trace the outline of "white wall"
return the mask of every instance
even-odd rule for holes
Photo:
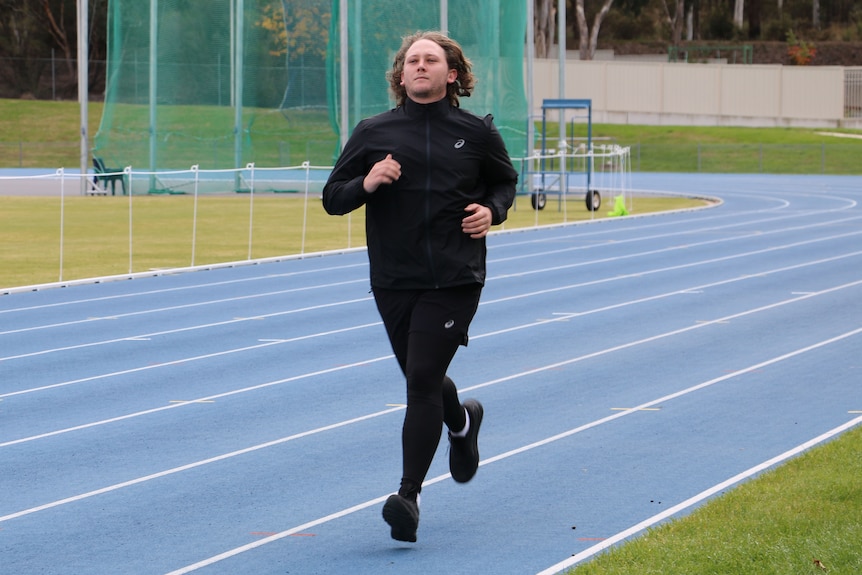
[[[844,118],[844,67],[795,67],[775,65],[689,64],[685,63],[569,60],[566,67],[565,86],[566,98],[592,100],[593,121],[599,123],[678,125],[789,126],[824,127],[862,127],[859,123]],[[541,116],[542,100],[559,98],[559,67],[556,59],[534,60],[534,115]]]

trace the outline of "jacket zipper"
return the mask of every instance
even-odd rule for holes
[[[431,206],[432,200],[432,188],[431,184],[432,180],[431,151],[431,120],[430,115],[426,109],[425,121],[426,125],[426,164],[427,168],[426,177],[425,200],[425,226],[426,238],[425,245],[432,279],[435,289],[439,288],[439,282],[437,276],[435,263],[433,255],[432,244]]]

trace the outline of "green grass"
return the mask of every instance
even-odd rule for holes
[[[246,129],[243,136],[243,164],[252,161],[259,167],[277,167],[301,164],[308,159],[313,165],[324,166],[333,164],[338,141],[330,125],[327,112],[319,110],[298,110],[281,113],[275,110],[245,110],[242,121]],[[202,169],[234,166],[234,137],[226,129],[234,124],[233,110],[228,107],[206,106],[175,106],[160,108],[158,121],[161,134],[157,149],[157,163],[166,163],[174,167],[183,167],[199,164]],[[124,165],[146,166],[150,163],[148,146],[141,146],[149,137],[149,108],[139,105],[117,105],[113,112],[115,121],[123,126],[123,132],[116,130],[111,134],[110,148],[98,152]]]
[[[79,105],[74,102],[36,101],[0,99],[0,116],[3,120],[0,124],[0,167],[77,167],[80,163],[80,124]],[[95,134],[102,111],[102,104],[89,104],[89,119],[88,128],[89,134]]]
[[[862,138],[837,138],[821,132],[839,132],[862,135],[860,131],[831,129],[647,126],[594,124],[593,138],[604,138],[632,149],[632,170],[640,171],[751,173],[791,173],[862,174]],[[77,167],[79,163],[79,105],[74,102],[0,100],[0,167]],[[269,109],[244,114],[250,153],[242,162],[253,161],[259,166],[298,165],[307,160],[316,165],[331,165],[337,142],[325,111],[314,110],[278,112]],[[233,125],[232,110],[226,107],[206,106],[160,107],[160,124],[164,132],[159,144],[159,157],[170,157],[173,164],[182,166],[198,164],[202,169],[233,162],[233,138],[224,136],[215,126]],[[148,165],[148,158],[132,158],[124,150],[133,150],[131,143],[147,137],[149,111],[145,106],[117,106],[115,114],[123,117],[128,130],[114,136],[113,149],[98,152],[125,165]],[[89,133],[93,138],[98,131],[103,109],[102,103],[90,103],[89,108]],[[181,123],[195,126],[194,133],[181,134],[175,127]],[[548,142],[555,140],[556,124],[549,124]],[[584,136],[585,127],[577,126],[578,135]]]
[[[780,128],[700,127],[655,127],[598,125],[593,129],[596,137],[606,136],[632,148],[632,170],[637,171],[695,172],[719,173],[862,174],[862,139],[834,137],[823,133],[854,133],[848,130]]]
[[[80,106],[75,102],[61,102],[0,99],[0,163],[0,167],[45,168],[77,168],[80,164]],[[253,161],[260,167],[298,165],[307,160],[316,165],[331,165],[338,141],[330,125],[327,112],[318,110],[287,111],[283,113],[273,110],[257,110],[244,113],[243,124],[247,129],[244,145],[249,146],[248,157],[243,157],[243,162]],[[233,110],[228,107],[206,106],[159,107],[160,131],[158,158],[170,158],[171,165],[186,167],[197,164],[203,169],[233,164],[234,140],[231,135],[225,136],[224,126],[233,126]],[[118,105],[113,112],[112,122],[122,122],[124,130],[112,133],[112,149],[96,151],[111,162],[141,167],[149,165],[149,156],[137,157],[127,154],[126,150],[141,150],[140,142],[148,139],[149,121],[149,108],[141,105]],[[104,108],[103,103],[90,103],[88,109],[88,131],[92,147],[100,127]],[[179,126],[194,126],[194,130],[181,130]]]
[[[132,197],[130,238],[130,205],[128,197],[95,197],[69,196],[62,201],[59,197],[0,196],[0,287],[11,287],[170,268],[249,259],[249,241],[251,236],[251,259],[364,246],[364,213],[360,209],[349,218],[326,215],[318,199],[310,198],[307,208],[301,196],[290,194],[255,194],[253,204],[247,194],[200,196],[198,201],[195,227],[195,205],[193,196],[136,196]],[[583,200],[570,200],[564,211],[554,199],[540,213],[532,210],[526,197],[519,197],[517,209],[512,210],[504,227],[510,229],[606,217],[613,204],[608,200],[601,210],[592,214],[586,210]],[[668,197],[637,197],[632,200],[635,214],[704,205],[702,200]],[[62,242],[63,251],[61,270],[60,247]],[[63,215],[62,238],[60,224]]]
[[[673,126],[645,126],[593,124],[593,136],[597,143],[610,142],[632,148],[632,170],[637,171],[744,173],[833,174],[862,174],[862,132],[843,129],[711,127]],[[557,124],[549,124],[548,144],[550,148],[556,139]],[[861,138],[838,138],[831,133],[857,134]],[[577,126],[576,136],[585,136],[585,127]]]
[[[848,575],[862,573],[862,520],[862,427],[857,427],[835,440],[812,450],[706,504],[687,516],[649,530],[644,536],[613,549],[571,570],[570,575],[725,575],[730,574],[771,575],[831,573]],[[828,571],[815,564],[815,560],[820,562]]]

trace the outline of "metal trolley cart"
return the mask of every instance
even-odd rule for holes
[[[594,212],[601,207],[601,194],[591,186],[594,167],[592,129],[592,108],[590,99],[544,99],[542,106],[542,119],[541,146],[532,158],[522,164],[521,186],[528,186],[532,207],[537,210],[544,210],[548,195],[557,195],[561,203],[568,194],[584,190],[587,210]],[[560,115],[560,126],[558,144],[555,148],[549,148],[547,129],[549,111],[557,111]],[[586,137],[575,137],[576,117],[572,117],[567,128],[564,119],[565,110],[586,111]]]

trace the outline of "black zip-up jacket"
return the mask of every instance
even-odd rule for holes
[[[490,207],[493,225],[503,223],[514,199],[518,175],[511,162],[502,139],[489,115],[482,118],[450,105],[447,99],[425,105],[407,99],[404,105],[360,122],[349,139],[323,190],[323,206],[329,214],[342,215],[366,205],[366,231],[372,287],[392,289],[432,289],[476,283],[485,284],[486,239],[472,239],[461,230],[461,220],[469,214],[463,210],[472,202]],[[363,188],[363,181],[373,165],[390,153],[401,166],[400,179],[369,194]]]

